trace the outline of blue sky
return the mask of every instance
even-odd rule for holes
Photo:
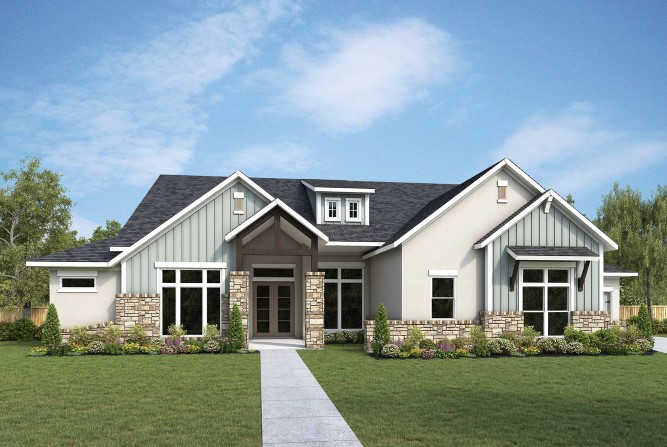
[[[579,209],[591,217],[615,180],[648,194],[667,181],[667,1],[620,2],[498,2],[278,1],[274,2],[78,1],[39,2],[5,0],[0,4],[0,171],[16,167],[24,156],[40,156],[47,168],[60,172],[74,202],[74,227],[85,236],[108,218],[125,222],[159,173],[228,175],[238,169],[252,176],[308,177],[454,183],[465,179],[498,160],[508,156],[545,186],[574,195]]]

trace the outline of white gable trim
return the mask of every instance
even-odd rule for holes
[[[375,189],[367,188],[355,188],[333,187],[316,187],[303,180],[300,182],[307,188],[315,192],[340,193],[366,194],[371,194],[375,193]]]
[[[270,202],[276,199],[240,171],[236,172],[206,193],[194,202],[172,217],[135,243],[130,247],[111,260],[108,264],[112,266],[125,259],[134,253],[145,244],[151,241],[163,232],[193,212],[235,182],[240,181],[248,186],[266,200]]]
[[[26,264],[27,267],[49,267],[53,268],[64,267],[70,267],[93,268],[105,268],[111,265],[107,262],[74,262],[52,261],[27,261]]]
[[[606,277],[611,277],[609,278],[617,277],[621,278],[622,277],[638,277],[638,273],[636,272],[603,272],[603,276]]]
[[[275,200],[233,230],[228,233],[225,237],[225,241],[229,242],[241,232],[248,227],[260,219],[275,207],[279,207],[288,213],[288,214],[315,234],[321,239],[328,243],[330,238],[297,213],[280,199],[275,199]]]
[[[550,189],[542,196],[532,204],[489,236],[482,241],[474,245],[475,249],[483,248],[499,237],[499,236],[525,217],[538,207],[547,199],[549,204],[553,199],[561,206],[566,215],[589,230],[597,241],[603,245],[608,250],[614,250],[618,249],[618,245],[585,217],[554,191]]]
[[[410,239],[451,208],[463,199],[478,187],[504,168],[508,168],[511,174],[515,176],[522,182],[531,187],[540,193],[545,192],[544,188],[540,185],[510,160],[505,158],[478,179],[449,201],[392,244],[386,246],[364,255],[362,259],[367,259],[384,252],[397,247]]]

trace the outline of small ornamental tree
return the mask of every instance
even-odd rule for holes
[[[62,344],[62,335],[60,329],[60,324],[59,319],[55,305],[51,303],[48,308],[47,315],[42,327],[42,344],[48,346],[57,346]]]
[[[650,318],[646,304],[642,303],[639,310],[637,327],[641,335],[646,338],[651,339],[653,334],[653,330],[651,318]]]
[[[390,332],[388,324],[386,310],[383,304],[380,304],[375,321],[375,326],[372,343],[372,348],[375,355],[379,355],[381,352],[385,344],[389,343],[390,339]]]
[[[244,332],[243,330],[241,314],[239,306],[235,303],[230,314],[230,318],[228,336],[232,346],[232,351],[236,351],[244,347]]]

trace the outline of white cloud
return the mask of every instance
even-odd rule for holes
[[[78,84],[47,86],[41,93],[0,91],[0,104],[12,110],[0,122],[2,142],[30,141],[30,149],[40,148],[47,164],[63,172],[70,187],[75,192],[114,182],[144,185],[151,182],[159,173],[179,173],[192,160],[195,146],[205,128],[206,115],[198,109],[199,95],[212,85],[227,76],[236,64],[257,54],[256,44],[263,37],[273,22],[293,13],[296,7],[286,1],[265,1],[249,4],[239,2],[231,10],[184,23],[174,29],[160,34],[148,42],[131,49],[108,54],[82,74]]]
[[[312,170],[319,167],[318,157],[316,153],[307,147],[293,144],[268,144],[266,145],[259,145],[241,149],[225,156],[226,162],[231,166],[237,167],[240,170],[249,175],[265,175],[274,176],[280,174],[292,175],[310,173],[312,174]]]
[[[595,109],[587,104],[577,103],[562,111],[551,115],[541,114],[530,116],[504,142],[492,155],[495,160],[508,157],[537,178],[547,187],[552,187],[563,194],[573,194],[582,193],[601,184],[612,182],[620,177],[641,171],[667,159],[667,140],[635,135],[604,126],[596,116]]]
[[[282,91],[280,106],[293,110],[315,121],[326,129],[338,132],[353,132],[367,127],[376,120],[389,113],[398,111],[427,95],[428,88],[438,82],[445,81],[461,68],[461,63],[453,36],[421,20],[407,19],[393,24],[368,26],[360,30],[345,32],[339,30],[328,33],[325,44],[319,47],[310,54],[302,46],[296,45],[285,47],[283,53],[284,68],[277,73],[270,73]]]
[[[80,237],[84,237],[89,238],[92,236],[93,232],[100,224],[91,220],[85,218],[73,212],[72,219],[72,229],[77,231],[77,235]]]

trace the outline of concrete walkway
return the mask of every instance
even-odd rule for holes
[[[659,352],[666,353],[667,353],[667,338],[665,337],[654,337],[654,350]]]
[[[302,360],[294,349],[260,350],[261,370],[262,421],[262,431],[263,445],[274,447],[280,446],[349,447],[357,447],[362,445]]]

